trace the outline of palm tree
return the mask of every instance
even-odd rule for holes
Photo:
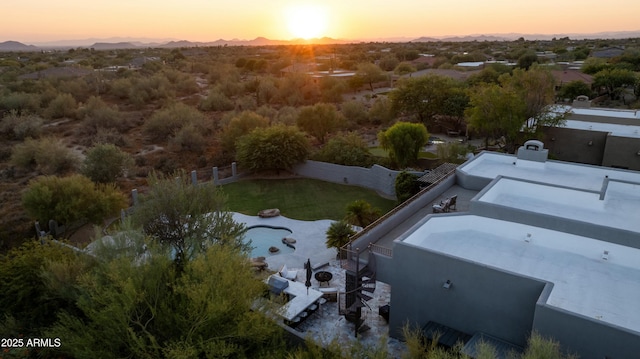
[[[350,237],[356,233],[350,224],[342,220],[341,221],[333,222],[330,226],[326,232],[327,239],[326,244],[327,248],[336,247],[338,250],[349,242]]]
[[[345,221],[353,225],[359,226],[363,228],[367,226],[376,220],[381,216],[381,212],[378,208],[371,206],[371,204],[363,200],[357,200],[347,205],[346,212]]]

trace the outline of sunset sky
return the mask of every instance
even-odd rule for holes
[[[329,37],[348,40],[400,37],[441,36],[479,34],[529,33],[548,34],[640,30],[640,0],[564,0],[539,0],[527,3],[516,0],[460,0],[454,1],[384,0],[335,0],[313,1],[271,0],[64,0],[3,0],[3,15],[0,24],[0,41],[12,40],[29,43],[71,39],[125,37],[209,41],[220,39],[251,39],[261,36],[271,39],[287,40],[298,37]]]

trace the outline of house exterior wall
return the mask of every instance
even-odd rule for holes
[[[466,333],[483,332],[521,346],[525,345],[532,328],[536,303],[545,285],[544,282],[483,266],[402,243],[397,243],[394,249],[393,260],[394,264],[388,279],[393,290],[390,313],[390,336],[395,337],[402,337],[402,328],[407,322],[413,326],[423,327],[428,321],[434,321]],[[453,283],[450,289],[444,289],[443,284],[447,279]]]
[[[558,160],[582,163],[596,165],[601,165],[607,140],[607,133],[603,132],[577,130],[573,129],[553,127],[554,128],[545,128],[545,136],[548,140],[545,145],[549,151],[550,157]]]
[[[622,137],[610,135],[608,136],[604,150],[602,165],[604,166],[624,168],[634,170],[640,170],[640,138],[634,137]]]
[[[594,358],[636,358],[640,352],[640,333],[634,332],[613,326],[605,324],[594,318],[589,318],[571,313],[546,305],[546,298],[551,289],[546,287],[539,301],[536,305],[533,328],[536,332],[547,338],[552,338],[560,343],[565,352],[576,354],[581,358],[587,359]]]

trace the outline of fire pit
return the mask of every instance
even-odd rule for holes
[[[327,271],[317,271],[314,276],[317,281],[319,282],[321,286],[324,284],[328,286],[329,283],[333,277],[332,273]]]

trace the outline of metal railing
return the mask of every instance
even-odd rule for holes
[[[393,255],[393,250],[389,248],[371,243],[369,246],[370,251],[377,254],[383,255],[388,257],[392,257]]]
[[[340,249],[350,250],[353,242],[367,233],[390,217],[394,215],[407,206],[416,200],[424,194],[428,192],[443,182],[451,176],[455,174],[455,168],[445,174],[433,183],[424,188],[404,202],[394,208],[377,219],[362,230],[351,237],[349,243],[348,243]],[[392,250],[381,246],[377,246],[376,250],[392,252]],[[372,243],[371,242],[369,246],[376,244]],[[385,255],[384,253],[379,253]]]

